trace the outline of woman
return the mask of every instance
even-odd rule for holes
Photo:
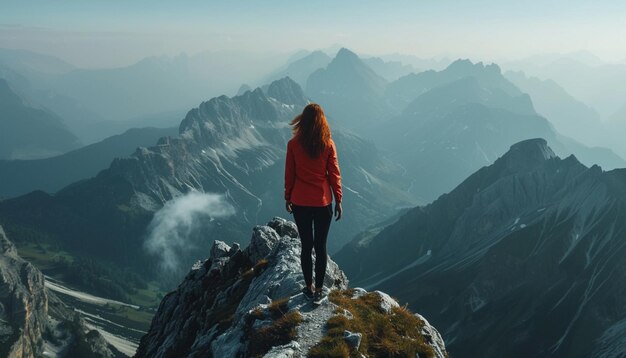
[[[327,262],[326,241],[333,215],[331,190],[336,203],[334,212],[337,220],[341,219],[342,213],[341,201],[342,197],[341,179],[336,150],[327,120],[321,107],[317,104],[311,103],[304,108],[303,112],[291,121],[293,137],[288,143],[287,148],[285,172],[285,192],[286,208],[288,212],[293,213],[302,244],[301,257],[301,264],[306,286],[303,291],[306,296],[318,303],[324,297],[323,286]],[[315,285],[313,285],[312,252],[313,247],[316,253],[315,268]]]

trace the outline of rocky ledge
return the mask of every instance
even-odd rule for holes
[[[242,250],[236,243],[231,246],[215,240],[208,259],[195,265],[177,289],[163,299],[147,334],[142,339],[135,357],[241,357],[368,356],[394,356],[447,357],[445,346],[439,333],[422,316],[414,314],[383,292],[368,292],[359,288],[350,289],[345,275],[333,261],[329,260],[325,284],[330,290],[329,298],[320,305],[314,305],[300,292],[304,286],[300,266],[300,243],[295,224],[280,218],[274,218],[264,226],[255,226],[249,246]]]

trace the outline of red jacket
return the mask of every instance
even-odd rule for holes
[[[342,198],[342,189],[340,172],[335,145],[331,138],[330,144],[317,159],[310,158],[298,140],[293,138],[288,142],[287,149],[285,171],[285,200],[289,201],[296,205],[303,206],[326,206],[332,203],[331,188],[336,202],[341,202]]]

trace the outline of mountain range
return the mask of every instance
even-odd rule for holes
[[[223,194],[227,204],[233,206],[236,215],[221,220],[217,226],[211,221],[201,222],[195,236],[186,238],[188,244],[197,246],[199,250],[208,250],[206,237],[217,236],[227,241],[244,236],[245,228],[282,207],[282,190],[285,146],[292,133],[287,123],[308,102],[299,86],[287,77],[269,84],[266,94],[259,88],[231,98],[224,96],[211,99],[190,111],[180,125],[178,138],[164,137],[155,146],[137,149],[132,156],[115,159],[108,168],[93,178],[75,182],[52,195],[38,191],[0,202],[0,219],[6,230],[20,241],[47,240],[83,257],[90,257],[141,273],[147,280],[157,276],[159,261],[147,253],[144,246],[148,226],[154,215],[167,202],[193,191]],[[398,208],[414,204],[402,188],[408,188],[409,182],[401,167],[377,151],[373,144],[355,135],[334,130],[333,137],[341,154],[339,159],[344,180],[345,218],[330,231],[329,250],[335,252],[362,228],[386,218]],[[180,257],[182,271],[197,259],[197,251],[191,251]],[[177,281],[183,272],[173,271],[167,285]]]
[[[491,165],[478,170],[453,190],[428,205],[411,209],[394,223],[352,242],[334,256],[355,285],[381,289],[408,302],[410,307],[418,307],[443,333],[451,355],[490,357],[542,356],[547,357],[615,357],[625,354],[623,320],[626,315],[624,296],[624,242],[626,206],[626,170],[603,171],[599,166],[585,167],[573,155],[561,160],[543,139],[531,139],[512,145],[510,150]]]
[[[536,137],[545,138],[560,155],[568,155],[574,153],[589,165],[599,164],[608,169],[625,166],[626,162],[608,149],[587,147],[556,132],[548,119],[537,114],[530,96],[520,90],[503,76],[497,65],[473,64],[469,61],[458,60],[442,71],[433,71],[414,76],[410,75],[390,84],[388,89],[401,82],[421,93],[405,106],[401,114],[374,127],[376,142],[381,148],[388,151],[407,171],[408,176],[414,179],[410,192],[425,204],[451,189],[471,173],[483,166],[491,164],[510,144],[524,139]]]

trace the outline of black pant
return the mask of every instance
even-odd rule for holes
[[[315,270],[315,288],[320,290],[323,286],[327,263],[327,252],[326,247],[327,237],[332,217],[332,204],[322,207],[301,206],[293,205],[292,210],[302,244],[301,259],[301,264],[305,282],[308,287],[312,282],[312,250],[314,247],[316,253]]]

